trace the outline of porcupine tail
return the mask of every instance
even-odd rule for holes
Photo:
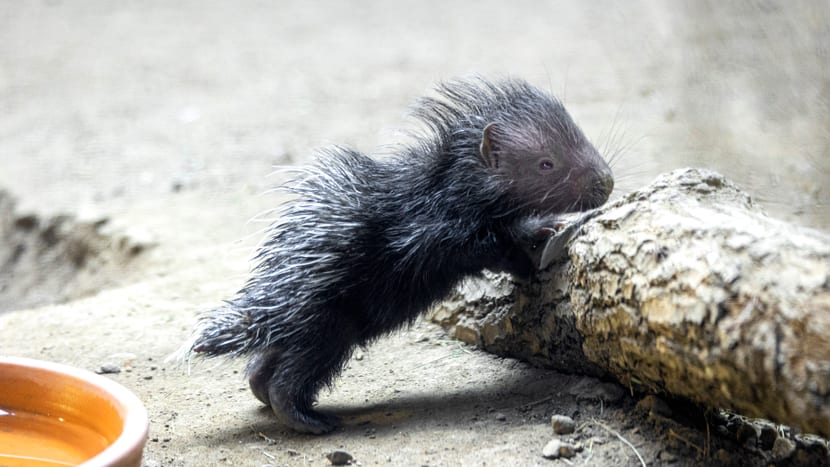
[[[250,331],[250,318],[247,310],[235,307],[230,302],[201,316],[197,325],[192,342],[191,351],[209,357],[231,354],[243,354],[251,345],[253,337]]]
[[[167,360],[188,361],[193,354],[208,358],[222,356],[233,356],[247,353],[253,348],[256,336],[251,332],[250,319],[247,310],[235,306],[229,302],[218,308],[202,313],[190,338],[172,355]]]

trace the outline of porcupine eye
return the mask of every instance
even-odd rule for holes
[[[540,172],[548,172],[553,170],[555,166],[554,162],[551,159],[547,158],[543,158],[539,160],[538,164],[538,168]]]

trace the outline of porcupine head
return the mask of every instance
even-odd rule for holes
[[[522,209],[537,215],[557,214],[595,208],[603,204],[609,196],[614,184],[612,173],[605,161],[570,118],[561,103],[554,100],[548,102],[548,106],[536,110],[539,114],[518,115],[514,118],[490,123],[483,129],[480,147],[480,154],[486,166],[507,181],[509,189]],[[534,121],[523,121],[526,117]]]

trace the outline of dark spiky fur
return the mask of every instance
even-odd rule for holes
[[[510,80],[496,83],[475,79],[443,83],[436,88],[440,97],[420,100],[414,113],[428,126],[426,133],[388,159],[380,161],[349,149],[336,147],[323,151],[315,164],[282,187],[296,197],[287,203],[256,258],[258,265],[244,288],[226,305],[203,315],[189,349],[209,357],[226,354],[251,356],[248,373],[253,392],[287,425],[299,431],[322,433],[334,427],[335,418],[314,411],[311,406],[321,386],[331,384],[356,345],[364,345],[412,321],[429,306],[447,295],[460,280],[489,268],[527,276],[533,269],[521,248],[553,214],[599,206],[607,199],[612,186],[610,171],[557,100],[522,81]],[[511,175],[532,166],[540,155],[551,158],[559,172],[540,180]]]

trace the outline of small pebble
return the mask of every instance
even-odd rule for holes
[[[21,215],[15,219],[15,226],[26,230],[30,230],[37,226],[39,222],[39,220],[37,216],[33,214],[24,214],[26,215]]]
[[[561,446],[561,441],[558,439],[553,439],[546,444],[543,449],[542,454],[544,458],[550,459],[554,459],[559,457],[559,450]]]
[[[565,458],[570,458],[574,456],[578,450],[574,445],[564,442],[557,438],[554,438],[545,445],[542,452],[543,457],[548,459]]]
[[[574,420],[570,417],[562,415],[554,415],[551,417],[551,421],[554,433],[559,434],[569,434],[575,432],[575,424]]]
[[[494,419],[498,421],[502,421],[502,422],[507,420],[507,416],[504,413],[498,412],[494,414]]]
[[[325,455],[326,457],[332,465],[346,465],[350,463],[353,459],[352,455],[347,452],[343,451],[333,451]]]
[[[175,192],[179,192],[183,189],[185,184],[184,181],[183,181],[179,179],[175,179],[171,184],[171,191]]]
[[[121,372],[121,369],[119,365],[110,363],[106,363],[101,366],[96,372],[98,374],[116,374]]]

